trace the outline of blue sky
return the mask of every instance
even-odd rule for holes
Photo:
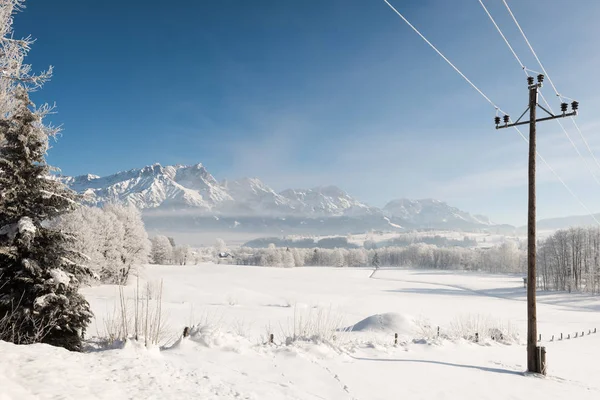
[[[492,123],[495,111],[380,0],[234,1],[87,1],[28,1],[28,8],[14,19],[17,37],[30,34],[37,39],[28,60],[38,70],[53,64],[56,76],[33,100],[57,103],[57,112],[51,119],[65,129],[49,154],[49,161],[70,175],[89,173],[104,175],[149,164],[191,164],[202,162],[218,180],[256,176],[275,189],[336,184],[363,201],[380,207],[393,198],[438,198],[467,211],[488,215],[498,222],[525,224],[527,146],[514,130],[495,130]],[[598,80],[594,74],[600,69],[600,58],[595,51],[600,34],[600,3],[586,0],[558,1],[512,0],[510,4],[559,91],[582,102],[578,122],[595,154],[600,157]],[[527,91],[523,73],[476,0],[396,0],[391,2],[497,104],[516,117],[526,108]],[[557,124],[551,121],[539,126],[539,150],[590,210],[600,213],[600,188]],[[540,162],[538,202],[540,218],[587,213]],[[540,70],[500,0],[484,0],[527,67]],[[584,156],[590,157],[571,121],[564,125]],[[544,92],[557,109],[558,102],[548,86]],[[600,175],[600,168],[589,158],[595,173]]]

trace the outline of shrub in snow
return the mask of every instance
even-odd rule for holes
[[[519,339],[518,331],[516,332],[509,323],[505,323],[487,316],[468,314],[470,315],[460,315],[450,324],[449,331],[449,335],[451,339],[462,339],[475,342],[474,341],[484,342],[491,340],[506,344],[517,343]]]
[[[343,318],[341,314],[332,312],[331,309],[326,310],[319,308],[312,308],[308,310],[301,310],[295,307],[293,321],[289,322],[287,327],[281,327],[281,333],[285,339],[286,346],[298,341],[331,344],[334,342],[340,343],[340,335],[348,330],[343,327]]]
[[[162,280],[158,286],[148,283],[145,288],[139,288],[139,279],[133,298],[126,298],[122,285],[119,289],[119,303],[115,305],[113,312],[108,314],[104,321],[104,346],[109,348],[114,346],[114,344],[132,340],[142,343],[147,347],[153,347],[161,345],[169,339],[168,324],[162,308]]]
[[[45,226],[44,222],[72,210],[75,205],[76,195],[57,180],[50,178],[51,167],[46,164],[45,157],[49,139],[53,132],[42,125],[42,115],[31,110],[32,104],[24,87],[16,87],[14,94],[17,104],[14,111],[0,120],[0,130],[4,139],[0,146],[0,274],[2,281],[0,292],[0,319],[13,327],[12,331],[2,330],[0,339],[17,343],[31,343],[40,341],[74,350],[81,350],[81,337],[92,316],[88,303],[78,294],[79,278],[92,273],[81,265],[81,257],[69,249],[73,238],[69,235]]]

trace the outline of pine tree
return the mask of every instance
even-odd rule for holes
[[[41,115],[33,111],[26,88],[20,86],[15,89],[16,107],[14,111],[0,119],[0,132],[4,139],[0,146],[0,316],[12,329],[0,331],[0,339],[21,344],[41,342],[76,350],[81,350],[81,339],[92,316],[88,302],[78,293],[79,277],[89,273],[88,269],[81,266],[79,255],[69,249],[69,243],[73,238],[60,231],[49,228],[46,222],[73,209],[76,204],[76,195],[50,175],[51,167],[45,163],[45,155],[49,145],[50,130],[42,124]]]

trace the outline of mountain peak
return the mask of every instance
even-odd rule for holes
[[[420,200],[398,199],[391,201],[382,209],[371,207],[350,196],[347,192],[334,185],[317,186],[311,189],[288,189],[278,193],[256,177],[246,177],[238,180],[218,182],[202,164],[165,166],[156,163],[139,169],[134,169],[103,177],[89,174],[76,177],[59,177],[74,190],[85,194],[88,203],[99,204],[114,201],[132,204],[141,209],[163,208],[200,210],[204,215],[242,217],[292,217],[317,219],[335,217],[342,217],[367,220],[378,223],[387,219],[391,226],[440,227],[479,227],[492,225],[488,218],[467,213],[436,199],[424,199]]]

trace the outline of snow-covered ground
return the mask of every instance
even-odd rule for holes
[[[201,323],[201,329],[164,350],[150,349],[130,342],[123,348],[78,354],[44,345],[20,346],[0,342],[0,399],[363,399],[587,399],[600,399],[600,333],[588,335],[589,330],[600,327],[600,299],[583,295],[539,293],[539,331],[548,353],[548,377],[525,376],[525,290],[520,276],[413,270],[378,270],[374,275],[367,269],[301,268],[285,269],[205,264],[196,266],[147,266],[141,273],[141,283],[163,281],[163,309],[173,333],[178,334],[193,321]],[[484,332],[480,343],[436,338],[439,325],[442,337],[456,335],[458,325],[474,320],[482,331],[485,318],[489,327],[501,327],[521,336],[516,344],[502,344],[487,338]],[[113,285],[83,289],[97,316],[87,335],[102,334],[104,322],[118,301],[118,290]],[[286,337],[308,320],[326,327],[355,327],[352,332],[334,332],[325,343],[299,341],[285,345]],[[583,332],[585,337],[567,340],[565,336]],[[124,292],[131,297],[136,285],[134,281]],[[265,344],[270,333],[274,334],[274,345]],[[399,333],[399,345],[394,347],[394,333]],[[309,329],[314,332],[325,331],[314,324]],[[566,340],[557,340],[562,332]]]

